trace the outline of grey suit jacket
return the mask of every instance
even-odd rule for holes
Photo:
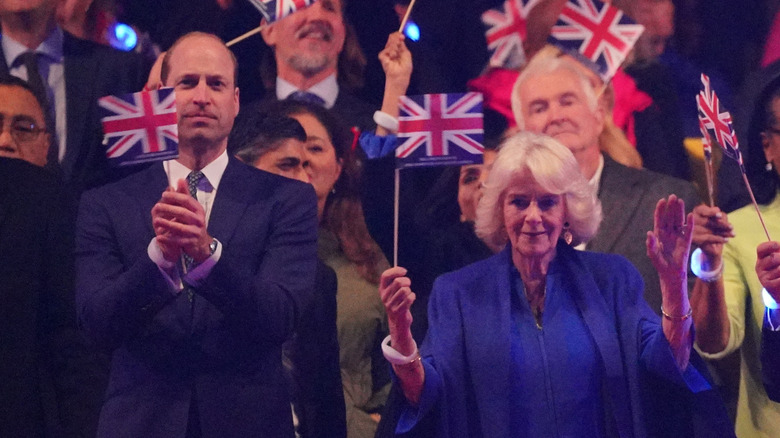
[[[646,232],[653,229],[654,210],[658,200],[674,194],[685,201],[686,211],[691,211],[700,201],[698,194],[689,182],[647,170],[638,170],[620,164],[604,155],[605,162],[600,182],[598,197],[602,204],[603,214],[603,221],[596,236],[588,243],[587,249],[591,251],[619,254],[627,258],[639,271],[645,283],[644,298],[655,312],[660,314],[661,296],[659,277],[646,253]]]

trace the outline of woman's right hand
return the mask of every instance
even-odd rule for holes
[[[387,316],[392,345],[400,354],[409,355],[414,353],[414,344],[411,333],[412,314],[409,309],[417,296],[411,291],[411,280],[406,276],[407,270],[402,267],[393,267],[384,271],[380,277],[379,288],[380,296],[385,308]]]
[[[711,207],[705,204],[702,204],[695,207],[693,211],[694,221],[693,240],[693,244],[699,247],[705,255],[710,266],[715,266],[720,265],[723,246],[730,238],[735,237],[732,226],[729,222],[726,214],[721,211],[718,207]]]
[[[412,56],[404,42],[405,36],[399,32],[394,32],[389,35],[385,48],[380,52],[378,56],[386,76],[386,92],[390,89],[401,95],[405,94],[409,85],[411,74],[413,69]]]

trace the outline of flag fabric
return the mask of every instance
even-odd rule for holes
[[[523,44],[527,36],[527,18],[530,10],[540,2],[540,0],[505,0],[503,8],[486,10],[480,18],[486,27],[486,39],[488,50],[492,53],[488,64],[493,67],[512,69],[517,69],[527,64]]]
[[[704,121],[700,114],[699,119],[699,127],[702,137],[702,141],[704,157],[707,163],[710,163],[712,160],[712,141],[710,136],[704,124]]]
[[[482,162],[483,117],[482,110],[483,97],[481,93],[471,92],[458,94],[432,94],[413,96],[401,96],[399,103],[399,129],[397,134],[399,143],[396,149],[397,168],[425,166],[474,164]]]
[[[630,51],[644,30],[644,26],[637,24],[619,9],[615,7],[597,0],[569,0],[565,5],[557,21],[553,26],[548,41],[583,61],[597,72],[605,82],[609,81]]]
[[[263,16],[268,24],[270,24],[287,16],[314,3],[317,0],[248,0]]]
[[[178,133],[176,104],[173,88],[164,88],[159,90],[145,91],[117,96],[107,96],[99,99],[100,112],[107,158],[115,165],[125,165],[176,158],[178,154]]]
[[[702,89],[696,98],[699,113],[699,117],[706,130],[720,145],[726,155],[738,162],[742,166],[743,162],[736,135],[733,127],[732,118],[730,114],[721,104],[715,92],[711,87],[709,77],[701,73]]]

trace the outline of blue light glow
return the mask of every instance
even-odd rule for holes
[[[413,21],[409,20],[405,26],[404,33],[406,37],[413,41],[419,41],[420,37],[420,30],[418,26]]]
[[[138,41],[137,35],[134,29],[128,25],[121,23],[117,23],[114,28],[114,32],[115,40],[111,42],[115,48],[126,51],[130,51],[134,49]]]

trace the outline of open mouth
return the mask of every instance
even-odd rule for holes
[[[297,35],[297,39],[314,39],[329,42],[332,40],[332,32],[327,24],[319,23],[315,22],[307,25],[300,30]]]

